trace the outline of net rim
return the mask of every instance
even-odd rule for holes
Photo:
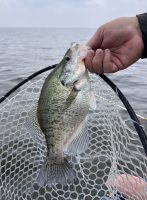
[[[120,90],[106,75],[102,74],[97,74],[99,77],[103,79],[116,94],[119,98],[125,107],[129,115],[132,120],[137,133],[139,137],[144,150],[147,157],[147,137],[140,123],[138,118],[129,102],[122,92]],[[40,74],[41,74],[49,70],[53,69],[58,65],[56,64],[49,66],[38,71],[29,76],[15,86],[11,89],[3,96],[0,99],[0,104],[7,99],[8,95],[9,96],[15,91],[23,85],[32,79]]]

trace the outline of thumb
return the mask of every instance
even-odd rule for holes
[[[95,50],[101,47],[102,39],[102,33],[101,28],[98,28],[94,35],[93,35],[87,43],[87,46],[91,47],[94,51]]]

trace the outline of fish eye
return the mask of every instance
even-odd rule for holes
[[[67,55],[65,58],[66,61],[69,61],[70,59],[69,55],[68,57]]]

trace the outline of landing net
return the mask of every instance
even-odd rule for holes
[[[91,81],[92,87],[96,96],[97,107],[95,111],[90,111],[88,118],[88,128],[90,143],[88,149],[83,153],[75,157],[69,157],[67,158],[75,170],[77,179],[74,183],[65,185],[57,184],[52,187],[39,187],[36,182],[39,171],[43,164],[46,153],[46,145],[44,136],[39,135],[35,135],[35,140],[33,134],[26,125],[26,121],[30,119],[28,113],[38,100],[42,86],[46,77],[51,72],[47,71],[34,77],[9,95],[0,105],[0,160],[1,164],[0,167],[1,172],[0,177],[0,200],[69,200],[73,199],[78,200],[99,200],[105,197],[115,199],[122,195],[124,199],[131,199],[133,190],[136,191],[142,181],[147,180],[147,158],[138,134],[134,128],[134,124],[127,112],[121,109],[122,103],[115,92],[110,88],[106,82],[96,75],[91,75]],[[136,199],[140,200],[147,196],[147,184],[135,195]],[[130,183],[122,193],[120,187],[125,188],[125,181],[129,179],[130,175],[134,177],[139,177],[134,179],[135,183],[130,182]]]

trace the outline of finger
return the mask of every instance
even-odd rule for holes
[[[103,72],[106,73],[113,73],[118,71],[119,70],[116,64],[111,61],[111,53],[109,49],[105,49],[104,53],[103,66]]]
[[[94,58],[95,52],[93,50],[89,50],[85,59],[85,65],[90,72],[93,73],[94,72],[92,64],[93,56]]]
[[[99,74],[103,73],[103,61],[104,53],[102,49],[97,49],[94,57],[92,62],[93,64],[93,66],[94,72]]]

